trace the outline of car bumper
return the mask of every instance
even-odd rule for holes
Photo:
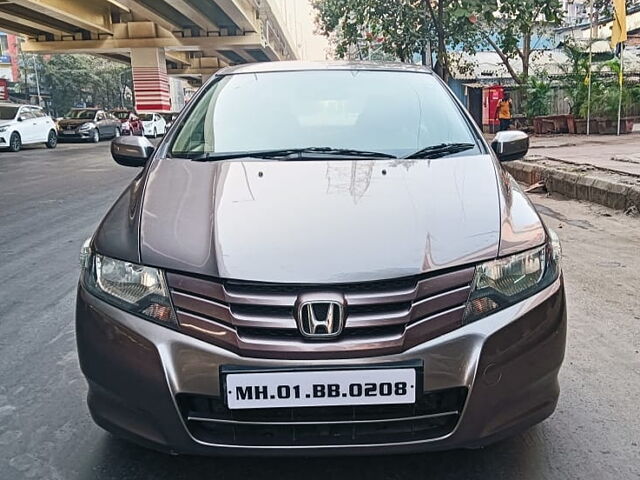
[[[550,287],[519,304],[399,354],[376,358],[313,362],[314,366],[339,366],[347,368],[377,364],[420,361],[424,365],[422,383],[425,393],[465,387],[468,393],[457,423],[450,433],[425,440],[403,441],[378,441],[366,444],[268,445],[212,443],[193,435],[178,408],[176,396],[187,393],[215,397],[220,397],[219,367],[227,365],[261,368],[280,367],[308,367],[310,362],[246,358],[119,310],[90,295],[81,286],[78,290],[76,328],[80,365],[89,385],[88,406],[96,423],[114,433],[152,448],[174,453],[213,455],[313,455],[406,453],[430,450],[479,447],[506,437],[540,422],[553,413],[559,394],[558,375],[564,356],[566,337],[566,307],[563,283],[561,278]]]
[[[70,133],[63,131],[58,132],[58,139],[63,141],[66,140],[87,140],[91,139],[93,134],[93,130],[84,131],[80,132],[75,131]]]

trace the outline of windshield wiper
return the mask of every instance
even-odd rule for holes
[[[246,158],[258,158],[267,159],[292,157],[297,158],[301,158],[306,154],[312,154],[338,156],[368,158],[383,158],[394,159],[398,157],[385,153],[360,150],[325,147],[310,147],[308,148],[299,148],[272,150],[220,153],[213,152],[201,153],[194,155],[187,152],[176,152],[173,156],[185,157],[193,161],[202,162]]]
[[[404,158],[406,159],[435,159],[462,152],[475,148],[476,144],[466,143],[442,143],[444,144],[433,145],[422,149]]]

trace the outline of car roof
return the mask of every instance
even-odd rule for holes
[[[217,72],[217,75],[226,75],[252,73],[285,72],[302,71],[354,70],[373,71],[388,71],[426,73],[431,74],[432,70],[426,67],[419,65],[391,62],[346,61],[330,61],[320,62],[298,61],[280,61],[276,62],[264,62],[252,63],[229,67],[224,68]]]
[[[5,107],[31,107],[42,108],[42,107],[35,105],[27,104],[23,104],[7,102],[0,102],[0,106]]]

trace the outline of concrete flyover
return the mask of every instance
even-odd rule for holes
[[[0,30],[25,36],[27,40],[22,47],[24,52],[44,54],[65,53],[88,53],[106,56],[122,61],[131,62],[137,111],[171,111],[168,75],[204,80],[224,66],[252,62],[297,59],[297,52],[284,23],[284,18],[268,0],[0,0]]]

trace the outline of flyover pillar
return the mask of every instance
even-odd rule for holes
[[[171,111],[171,101],[164,49],[160,48],[132,48],[131,53],[131,62],[136,110],[140,112],[151,111]]]

